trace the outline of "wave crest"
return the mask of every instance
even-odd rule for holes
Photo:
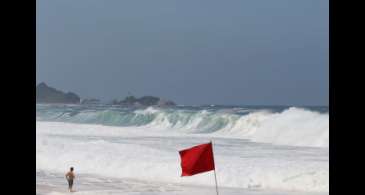
[[[100,110],[69,110],[59,109],[51,111],[49,110],[41,110],[37,111],[37,120],[56,121],[93,124],[97,124],[117,126],[144,126],[147,128],[185,133],[209,133],[213,135],[247,138],[257,142],[264,142],[276,144],[300,146],[329,147],[329,122],[327,113],[321,113],[308,110],[301,108],[292,107],[280,112],[272,112],[268,110],[251,110],[247,114],[243,115],[235,113],[231,110],[226,111],[199,110],[177,109],[161,109],[150,107],[149,108],[137,110],[104,109]]]

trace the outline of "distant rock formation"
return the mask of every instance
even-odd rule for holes
[[[172,101],[168,100],[164,100],[158,97],[150,96],[144,96],[140,98],[137,98],[133,96],[129,96],[122,100],[121,101],[115,100],[111,103],[115,105],[132,106],[140,107],[143,106],[157,106],[161,107],[168,106],[172,106],[177,105]]]
[[[36,103],[55,103],[74,104],[79,104],[80,102],[80,97],[76,94],[71,92],[65,93],[61,91],[54,88],[50,87],[46,84],[43,82],[39,84],[38,84],[36,88]]]
[[[173,101],[169,100],[160,99],[157,104],[157,106],[163,107],[166,106],[175,106],[176,105]]]
[[[88,105],[93,104],[99,104],[101,103],[99,99],[84,99],[80,100],[80,98],[77,94],[70,92],[66,93],[51,87],[46,84],[47,83],[42,82],[36,86],[36,103],[50,103],[73,104],[84,104]],[[113,105],[132,106],[138,107],[155,106],[162,107],[173,106],[177,105],[173,101],[161,99],[162,98],[151,96],[144,96],[140,98],[137,98],[133,96],[128,96],[123,100],[119,101],[114,99],[111,104]]]
[[[81,104],[99,104],[102,102],[98,99],[82,99],[81,102]]]

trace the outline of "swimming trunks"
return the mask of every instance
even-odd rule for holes
[[[68,183],[70,190],[72,188],[73,184],[73,179],[68,179]]]

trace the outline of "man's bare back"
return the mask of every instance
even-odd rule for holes
[[[67,175],[65,175],[68,180],[71,179],[73,180],[75,178],[75,174],[71,171],[70,171],[65,174]]]

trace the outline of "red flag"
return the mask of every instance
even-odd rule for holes
[[[213,170],[215,169],[213,153],[212,144],[210,141],[210,143],[198,145],[191,148],[186,149],[179,152],[181,159],[182,175],[180,176],[189,176],[204,172]]]

